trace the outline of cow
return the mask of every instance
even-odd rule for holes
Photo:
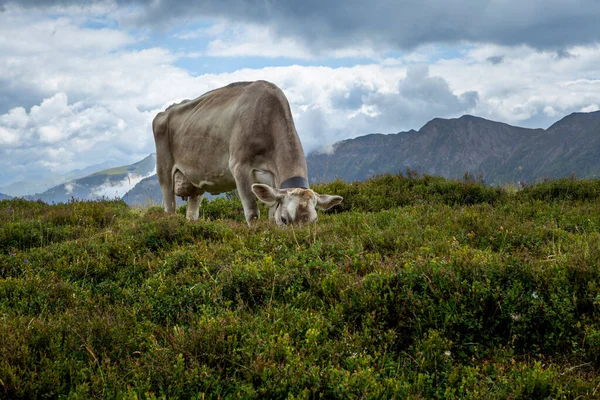
[[[237,82],[208,92],[193,100],[186,100],[170,106],[155,116],[152,125],[156,147],[157,173],[163,197],[163,206],[166,212],[175,212],[175,195],[187,200],[187,220],[198,220],[200,202],[205,192],[216,194],[237,189],[242,203],[246,222],[250,225],[260,217],[256,198],[269,206],[269,219],[279,225],[311,223],[317,220],[316,210],[326,210],[342,202],[342,196],[319,194],[310,189],[307,177],[307,166],[303,148],[295,128],[289,104],[283,92],[275,84],[265,81]]]

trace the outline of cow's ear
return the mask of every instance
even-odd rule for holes
[[[265,184],[253,184],[252,189],[253,193],[257,196],[258,199],[269,206],[272,206],[279,202],[283,196],[280,192]]]
[[[340,204],[343,200],[344,199],[340,196],[335,195],[317,194],[317,203],[316,208],[319,210],[326,210],[336,205]]]

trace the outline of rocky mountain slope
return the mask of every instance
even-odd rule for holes
[[[434,119],[426,124],[418,131],[413,130],[390,135],[374,134],[336,143],[331,154],[314,152],[307,159],[311,182],[325,182],[340,178],[344,180],[363,180],[375,174],[403,172],[408,168],[427,174],[455,178],[461,177],[467,172],[476,175],[480,173],[488,184],[516,183],[520,181],[531,182],[547,177],[552,178],[574,174],[579,177],[592,177],[600,175],[600,111],[589,113],[574,113],[564,118],[545,130],[521,128],[468,115],[455,119]]]

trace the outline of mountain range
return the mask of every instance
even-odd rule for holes
[[[531,183],[546,178],[555,178],[574,174],[578,177],[598,177],[600,173],[600,111],[588,113],[572,113],[546,129],[527,129],[468,115],[455,119],[433,119],[417,131],[413,130],[394,134],[372,134],[336,143],[326,152],[312,152],[307,158],[310,182],[326,182],[339,178],[348,181],[363,180],[375,174],[404,172],[408,168],[424,174],[443,176],[447,178],[460,178],[467,172],[476,175],[480,174],[486,183],[498,185],[508,183],[515,184],[519,182]]]
[[[310,183],[327,182],[340,178],[346,181],[364,180],[376,174],[405,172],[408,168],[423,174],[443,176],[447,178],[461,178],[467,172],[475,176],[480,175],[487,184],[499,185],[504,184],[531,183],[546,178],[555,178],[573,175],[582,178],[600,177],[600,111],[586,113],[572,113],[545,129],[533,129],[518,127],[469,115],[453,119],[434,118],[419,129],[390,134],[371,134],[339,142],[323,150],[309,153],[307,159]],[[47,203],[68,201],[72,198],[89,199],[122,197],[129,205],[160,204],[162,196],[155,173],[156,155],[152,154],[139,162],[131,165],[108,169],[62,183],[38,194],[25,196],[29,200],[41,199]]]

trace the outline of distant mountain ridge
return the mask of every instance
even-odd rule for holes
[[[395,134],[373,134],[339,142],[333,145],[333,152],[324,153],[314,152],[307,156],[310,182],[326,182],[339,178],[348,181],[363,180],[375,174],[403,172],[408,168],[427,174],[443,176],[447,178],[461,178],[466,171],[474,175],[481,174],[487,184],[530,182],[545,178],[555,178],[574,174],[579,177],[600,177],[600,111],[588,113],[574,113],[560,120],[547,129],[527,129],[468,115],[453,119],[434,118],[417,131],[402,132]]]

